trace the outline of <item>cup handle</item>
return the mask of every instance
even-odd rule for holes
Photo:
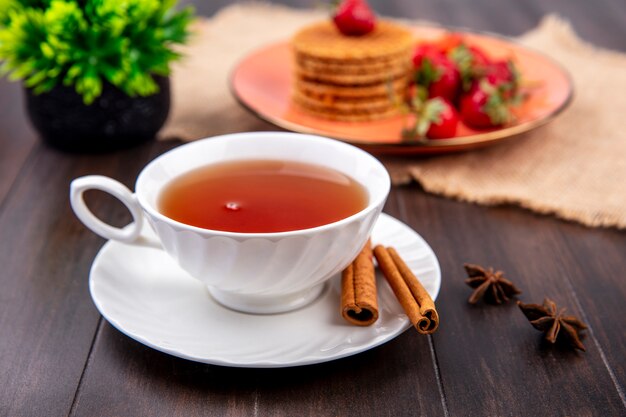
[[[70,187],[70,200],[71,206],[76,215],[83,223],[87,227],[95,233],[104,238],[128,243],[132,243],[155,247],[161,247],[160,243],[149,237],[141,235],[143,224],[143,213],[135,195],[126,186],[119,182],[108,177],[97,175],[91,175],[78,178],[72,181]],[[97,217],[90,211],[85,202],[83,196],[84,192],[91,189],[103,191],[110,194],[122,202],[130,212],[134,222],[123,228],[114,227],[104,222]]]

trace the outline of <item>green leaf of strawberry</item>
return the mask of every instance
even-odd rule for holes
[[[459,90],[461,80],[459,72],[454,62],[449,59],[436,45],[430,44],[420,44],[415,49],[412,60],[415,71],[414,74],[414,80],[416,84],[424,87],[428,90],[428,97],[442,97],[452,102],[456,100]]]
[[[439,80],[441,73],[433,64],[432,59],[426,58],[421,61],[421,65],[417,71],[415,71],[415,82],[419,85],[428,87],[432,82]]]
[[[461,98],[460,107],[461,117],[466,124],[475,128],[488,128],[502,125],[510,122],[512,118],[510,108],[510,104],[503,95],[503,91],[499,87],[492,84],[484,77],[472,87],[470,91]]]
[[[441,97],[436,97],[428,100],[419,102],[418,106],[412,105],[412,112],[415,118],[414,124],[410,127],[403,130],[403,139],[410,141],[419,141],[425,138],[436,139],[451,138],[455,136],[459,118],[457,113],[454,108],[448,101]]]
[[[480,48],[469,45],[463,42],[449,51],[448,56],[456,65],[461,75],[463,91],[469,91],[474,81],[484,76],[490,64],[490,59]]]

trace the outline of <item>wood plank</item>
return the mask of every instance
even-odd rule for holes
[[[626,52],[626,27],[623,23],[626,16],[626,7],[623,1],[619,6],[610,0],[605,0],[600,3],[581,1],[555,0],[548,2],[537,0],[531,0],[527,3],[539,11],[540,15],[556,13],[571,23],[578,36],[587,41],[602,47]]]
[[[604,319],[623,321],[614,315],[622,311],[626,282],[615,279],[604,284],[607,288],[615,287],[616,295],[605,298],[588,276],[604,276],[605,270],[600,265],[611,264],[610,270],[626,270],[626,259],[603,251],[601,246],[568,247],[567,241],[571,236],[563,236],[561,230],[584,228],[510,207],[486,208],[443,199],[427,195],[414,186],[402,189],[404,208],[409,223],[432,245],[440,260],[443,273],[443,283],[438,306],[442,320],[441,328],[433,337],[450,415],[623,415],[624,406],[598,347],[611,354],[609,365],[620,376],[623,369],[623,332],[611,332]],[[500,269],[523,290],[520,300],[540,303],[546,295],[574,314],[589,317],[599,343],[586,339],[587,353],[578,353],[542,342],[540,333],[533,329],[514,303],[501,306],[482,305],[472,306],[466,302],[472,290],[464,284],[465,273],[462,266],[466,261]],[[626,242],[626,235],[612,231],[585,229],[578,238],[605,236],[622,247]]]
[[[437,385],[433,383],[427,339],[413,332],[406,333],[385,345],[359,355],[323,364],[281,369],[252,369],[230,368],[195,363],[166,355],[146,347],[126,337],[105,322],[99,334],[72,416],[99,416],[142,415],[161,416],[174,415],[182,409],[185,415],[221,416],[226,415],[268,415],[283,416],[304,415],[325,416],[348,415],[443,415]]]
[[[348,415],[444,415],[440,393],[428,338],[411,330],[385,345],[355,356],[327,363],[302,367],[279,369],[239,369],[200,364],[176,358],[150,349],[130,339],[105,323],[100,330],[80,388],[72,416],[171,415],[182,409],[188,415],[270,415],[283,416],[304,415],[325,416]],[[397,199],[392,195],[386,210],[397,215]]]
[[[623,329],[625,322],[623,318],[614,321],[618,312],[624,310],[623,304],[626,299],[626,286],[624,282],[624,272],[626,268],[626,233],[613,230],[593,230],[577,225],[569,224],[560,228],[560,239],[565,243],[561,249],[566,255],[567,259],[577,259],[577,262],[563,262],[558,264],[560,275],[568,278],[565,282],[575,297],[572,307],[584,312],[583,320],[591,326],[591,331],[585,343],[587,345],[596,344],[608,369],[626,405],[626,362],[623,357],[626,350],[626,333]]]
[[[30,127],[23,109],[23,100],[21,88],[18,83],[11,83],[0,77],[0,196],[0,210],[2,210],[2,202],[9,191],[28,155],[37,141],[35,133]]]
[[[84,228],[74,216],[69,206],[68,185],[72,178],[88,173],[99,173],[116,177],[131,185],[140,167],[144,164],[150,152],[150,145],[121,153],[95,156],[66,155],[39,145],[28,158],[0,214],[0,287],[0,366],[0,415],[14,416],[65,415],[69,412],[93,339],[100,318],[89,297],[87,286],[88,271],[102,240]],[[108,204],[105,211],[95,200],[95,208],[104,218],[117,223],[128,215],[122,208]]]

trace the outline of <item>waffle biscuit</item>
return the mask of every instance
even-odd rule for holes
[[[402,96],[408,84],[408,77],[400,77],[388,83],[376,83],[369,86],[359,85],[360,86],[329,84],[324,84],[311,80],[296,78],[295,83],[295,89],[311,96],[327,96],[345,98],[361,98],[366,99],[370,97],[388,96],[391,90],[397,96]]]
[[[306,113],[319,118],[336,121],[351,122],[359,122],[381,120],[399,114],[396,109],[384,110],[386,111],[372,112],[362,111],[342,112],[334,110],[320,110],[312,108],[308,108],[300,103],[297,103]]]
[[[406,74],[409,69],[409,65],[402,65],[385,72],[371,73],[364,72],[359,74],[334,73],[332,72],[325,73],[305,70],[299,67],[296,71],[297,76],[309,80],[315,80],[327,84],[349,85],[353,86],[358,85],[385,84],[396,78]]]
[[[361,100],[377,100],[382,98],[387,99],[391,97],[397,99],[402,98],[406,89],[406,82],[399,83],[396,87],[394,84],[382,85],[377,85],[368,88],[362,87],[344,87],[328,85],[320,85],[313,82],[302,80],[298,80],[293,90],[294,94],[299,93],[327,103],[336,101]]]
[[[413,38],[410,31],[398,25],[384,21],[378,21],[373,31],[363,36],[348,36],[342,35],[330,20],[310,25],[297,33],[294,37],[292,43],[296,53],[320,59],[328,59],[342,61],[351,60],[372,59],[377,60],[382,58],[400,54],[411,49]]]
[[[308,95],[299,91],[296,91],[293,98],[296,102],[308,108],[323,110],[332,109],[340,112],[363,111],[374,112],[390,110],[394,105],[390,98],[385,96],[371,97],[366,100],[359,98],[340,98],[328,96],[322,97]]]
[[[325,61],[308,58],[300,59],[296,58],[298,68],[308,72],[346,74],[388,73],[398,68],[410,66],[410,62],[406,54],[403,54],[390,60],[380,60],[368,62],[358,62],[346,63]]]
[[[326,21],[308,26],[296,34],[292,40],[295,67],[292,100],[304,111],[315,116],[331,120],[350,121],[374,120],[390,116],[397,113],[392,97],[402,97],[408,84],[411,67],[411,54],[413,39],[409,31],[393,23],[382,21],[378,22],[374,31],[359,37],[346,36],[340,33],[332,23]]]
[[[369,65],[377,63],[380,64],[387,64],[402,59],[407,56],[407,51],[402,51],[402,52],[389,55],[384,55],[376,57],[362,58],[354,58],[336,59],[320,57],[297,52],[294,48],[294,58],[298,61],[313,61],[317,63],[331,65],[340,65],[344,64],[351,65]]]

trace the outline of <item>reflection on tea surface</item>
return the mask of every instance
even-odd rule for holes
[[[350,216],[364,209],[368,203],[368,195],[364,187],[348,176],[335,170],[316,165],[289,161],[263,160],[243,160],[213,164],[193,170],[172,180],[160,194],[158,206],[161,213],[179,222],[206,229],[247,233],[267,233],[306,229],[334,222]]]

